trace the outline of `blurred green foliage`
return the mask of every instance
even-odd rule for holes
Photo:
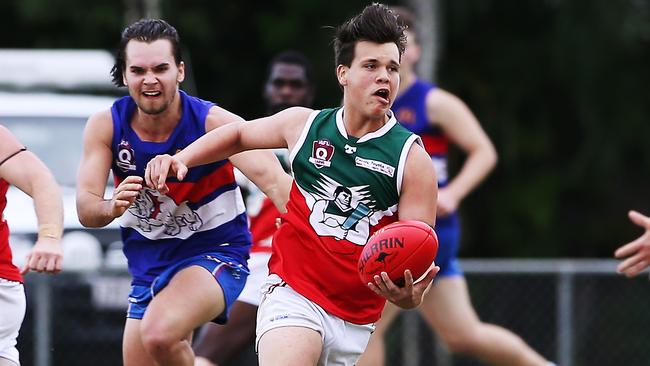
[[[441,39],[438,84],[462,97],[478,117],[496,145],[500,158],[496,171],[461,207],[464,231],[462,255],[493,257],[518,256],[610,256],[615,247],[640,235],[640,230],[627,221],[626,211],[632,207],[650,214],[650,148],[644,146],[650,136],[650,92],[650,2],[637,0],[440,0]],[[255,1],[160,0],[161,15],[179,29],[199,96],[212,100],[248,119],[264,114],[261,92],[267,62],[277,51],[290,48],[302,51],[314,61],[318,86],[316,107],[336,106],[342,97],[334,76],[332,44],[333,28],[369,2],[354,0],[306,1],[295,0]],[[126,2],[66,0],[1,0],[0,47],[37,48],[111,48],[116,46],[125,21]],[[457,168],[463,157],[454,151],[451,166]]]

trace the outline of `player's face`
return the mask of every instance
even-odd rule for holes
[[[286,108],[294,106],[310,106],[312,101],[312,90],[303,67],[297,64],[277,63],[272,66],[269,78],[266,84],[264,95],[267,101],[271,113],[275,113]]]
[[[337,71],[339,81],[344,88],[346,101],[357,106],[367,115],[377,117],[383,116],[391,106],[396,96],[399,85],[399,52],[396,43],[386,43],[382,44],[366,41],[361,41],[356,44],[355,55],[350,67],[340,66]]]
[[[184,80],[184,64],[176,65],[172,51],[172,46],[170,40],[160,39],[150,43],[133,40],[129,41],[126,47],[126,66],[124,74],[124,83],[129,88],[129,93],[141,110],[148,114],[159,114],[165,111],[173,101],[178,89],[178,84]]]

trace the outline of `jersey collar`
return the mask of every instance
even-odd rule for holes
[[[374,138],[378,138],[386,134],[397,122],[394,116],[394,113],[389,109],[387,113],[389,119],[384,126],[377,130],[366,134],[359,139],[356,143],[362,143],[370,140]],[[345,139],[349,139],[344,125],[343,118],[343,112],[344,108],[340,108],[336,114],[336,122],[337,128],[339,132]]]

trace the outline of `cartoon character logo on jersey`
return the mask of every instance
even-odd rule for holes
[[[157,191],[146,188],[141,190],[133,204],[129,207],[128,211],[131,215],[125,215],[122,219],[122,225],[134,227],[143,233],[152,233],[157,234],[160,230],[164,235],[171,236],[177,236],[184,230],[188,230],[192,232],[199,230],[203,223],[201,217],[184,202],[179,206],[170,198],[166,196],[157,195]],[[148,237],[152,235],[144,235]]]
[[[415,111],[411,108],[405,107],[401,107],[403,108],[398,109],[396,114],[396,118],[400,123],[408,125],[412,125],[416,123],[416,115]]]
[[[134,171],[136,170],[135,159],[135,154],[133,149],[128,141],[123,139],[118,146],[117,156],[116,160],[116,164],[123,172]]]
[[[315,187],[317,193],[311,194],[311,199],[307,202],[311,210],[309,222],[319,236],[332,236],[340,240],[346,240],[358,245],[365,245],[368,239],[371,225],[376,225],[378,221],[373,218],[375,204],[370,199],[370,194],[367,190],[367,185],[352,187],[346,187],[322,174]]]
[[[309,159],[309,162],[315,165],[316,168],[329,167],[331,166],[331,160],[333,156],[335,148],[330,141],[326,140],[319,140],[313,141],[312,148],[312,155]]]

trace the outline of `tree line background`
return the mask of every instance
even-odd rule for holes
[[[476,114],[497,148],[500,160],[494,173],[462,204],[463,236],[461,257],[610,257],[615,247],[638,236],[641,230],[629,222],[625,214],[631,207],[650,214],[650,149],[646,144],[650,134],[650,92],[650,2],[642,0],[437,0],[439,51],[435,82],[461,97]],[[331,41],[334,27],[370,2],[354,0],[209,1],[205,0],[93,0],[0,0],[0,48],[100,48],[114,50],[122,29],[144,3],[155,3],[160,15],[179,30],[193,79],[183,87],[244,117],[255,118],[265,114],[261,94],[268,60],[278,51],[290,48],[304,52],[314,63],[317,86],[316,108],[338,105],[342,96],[335,79]],[[452,173],[462,161],[462,155],[455,151],[451,153]],[[385,1],[390,5],[404,5],[397,1]]]

